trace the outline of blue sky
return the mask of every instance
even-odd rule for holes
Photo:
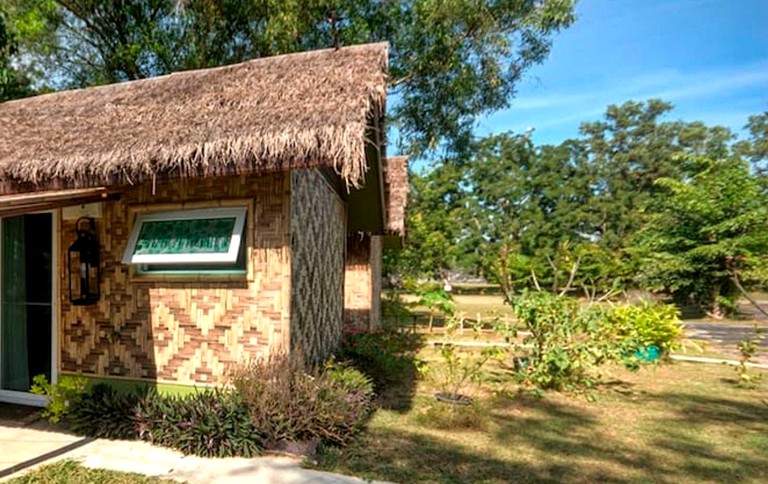
[[[577,135],[580,122],[600,119],[607,105],[657,97],[672,102],[676,107],[667,119],[701,120],[713,125],[724,125],[739,133],[750,115],[768,110],[768,0],[581,0],[577,5],[578,18],[574,25],[556,36],[550,56],[540,65],[528,71],[510,108],[479,120],[476,132],[480,135],[510,131],[521,133],[534,127],[533,138],[536,143],[557,143]]]

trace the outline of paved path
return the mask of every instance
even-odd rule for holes
[[[266,456],[248,459],[242,458],[209,459],[183,455],[177,451],[153,446],[145,442],[135,441],[122,441],[96,440],[61,457],[76,459],[87,467],[129,472],[137,472],[148,475],[165,477],[194,484],[220,483],[224,484],[245,483],[302,484],[360,484],[366,482],[356,478],[302,468],[300,459],[281,456]]]
[[[74,459],[86,467],[138,473],[197,484],[217,483],[226,484],[252,483],[281,484],[360,484],[367,482],[357,478],[301,468],[301,459],[284,456],[266,456],[249,459],[241,458],[211,459],[187,456],[172,450],[153,446],[145,442],[133,441],[89,440],[85,442],[79,437],[57,432],[0,424],[0,470],[4,469],[75,442],[80,446],[13,475],[14,477],[43,465],[64,459]]]
[[[30,461],[43,455],[52,453],[82,441],[82,437],[52,431],[21,427],[7,426],[0,424],[0,476],[4,475],[6,471],[10,471],[19,464]]]

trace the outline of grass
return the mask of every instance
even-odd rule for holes
[[[739,386],[735,369],[729,366],[677,362],[647,367],[634,374],[619,366],[605,370],[604,383],[593,392],[597,401],[591,402],[584,397],[550,392],[540,398],[521,392],[495,369],[483,389],[476,391],[473,406],[454,409],[434,401],[435,386],[426,381],[409,382],[408,390],[387,395],[388,408],[376,411],[359,441],[348,449],[324,449],[317,464],[322,469],[371,479],[399,482],[521,482],[632,483],[765,482],[765,471],[768,467],[768,371],[757,389]],[[479,312],[482,318],[512,315],[500,296],[491,294],[456,296],[457,310],[470,314]],[[443,337],[439,324],[432,335],[427,335],[425,308],[416,308],[418,331],[425,336],[426,346],[418,356],[429,365],[439,364],[439,358],[430,343]],[[498,336],[482,332],[479,341],[498,341]],[[706,355],[718,353],[719,348],[705,347]],[[475,339],[471,331],[457,339]],[[693,348],[687,354],[702,355]]]
[[[760,389],[746,389],[736,385],[736,373],[731,367],[682,363],[649,368],[637,373],[615,369],[592,403],[581,397],[550,393],[539,399],[523,394],[481,396],[473,407],[452,411],[433,401],[428,382],[421,382],[410,406],[394,410],[378,410],[361,440],[351,448],[342,451],[326,450],[319,461],[323,469],[374,479],[402,482],[656,482],[763,482],[768,464],[768,401],[765,378]]]
[[[64,460],[56,463],[44,466],[18,477],[5,481],[9,484],[153,484],[178,482],[169,480],[146,476],[134,473],[127,473],[97,469],[92,469],[84,467],[72,460]]]

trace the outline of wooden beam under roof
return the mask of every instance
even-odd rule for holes
[[[104,187],[89,188],[34,192],[9,195],[0,195],[0,216],[5,217],[18,215],[95,202],[102,201],[115,197],[117,195]]]

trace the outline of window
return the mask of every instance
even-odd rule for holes
[[[196,209],[140,213],[137,217],[123,259],[124,263],[137,265],[138,272],[145,273],[229,272],[242,272],[246,270],[244,231],[246,212],[246,207],[227,207],[225,208]]]

